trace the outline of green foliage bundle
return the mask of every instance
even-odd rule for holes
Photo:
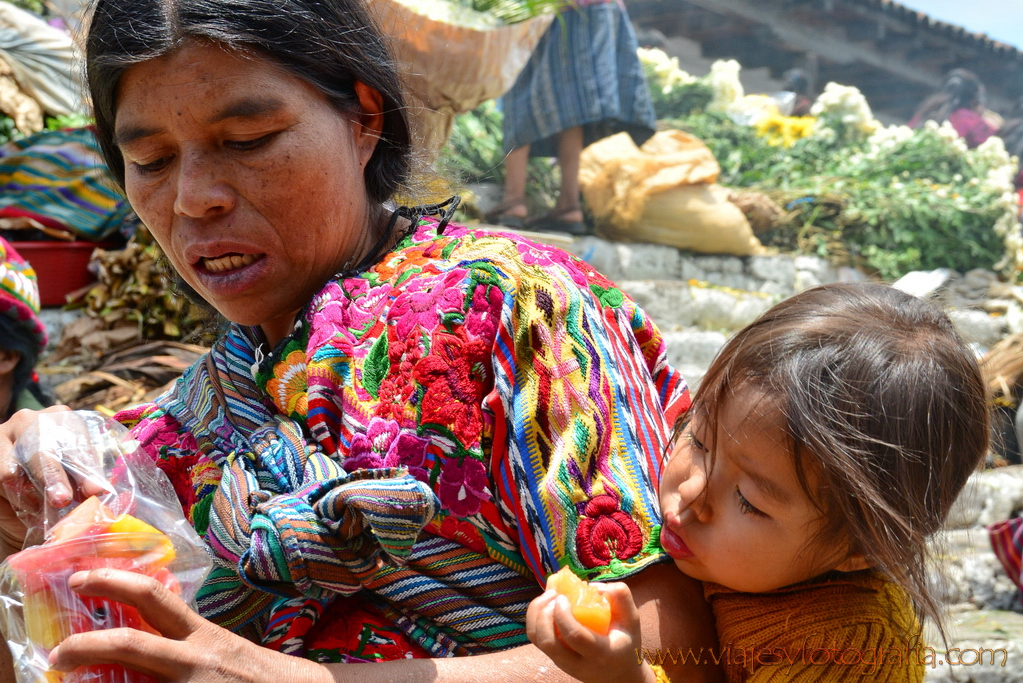
[[[463,185],[486,182],[500,184],[504,183],[504,160],[502,128],[503,116],[493,101],[487,101],[472,111],[455,117],[451,134],[436,163],[437,170],[440,175]],[[534,157],[529,160],[527,171],[527,196],[533,204],[540,206],[552,206],[557,196],[560,179],[560,170],[548,159]]]
[[[518,23],[543,14],[555,12],[570,4],[568,0],[460,0],[461,4],[467,5],[476,11],[489,13],[500,19],[503,24],[511,24]]]
[[[750,127],[735,123],[725,115],[700,113],[665,123],[691,132],[708,144],[722,167],[721,184],[759,190],[777,199],[791,214],[787,224],[762,237],[766,243],[785,249],[798,249],[871,267],[884,278],[895,278],[911,270],[947,267],[962,271],[977,267],[992,268],[1003,266],[1007,248],[1006,233],[1017,229],[1011,192],[1016,166],[997,137],[973,151],[968,149],[952,128],[932,124],[914,131],[904,126],[881,127],[872,134],[853,134],[841,120],[819,119],[817,132],[787,148],[770,145]]]

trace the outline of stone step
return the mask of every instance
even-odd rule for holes
[[[780,300],[779,296],[758,292],[753,292],[712,285],[694,280],[686,282],[674,280],[624,280],[617,282],[618,286],[652,317],[662,331],[678,331],[693,328],[702,330],[732,333],[746,326]]]
[[[704,255],[656,244],[611,242],[594,236],[584,236],[567,245],[558,244],[586,261],[611,280],[617,282],[632,280],[656,280],[703,281],[712,285],[785,297],[815,285],[841,281],[861,281],[867,279],[863,273],[852,268],[836,267],[824,259],[811,256],[783,254],[750,256]]]
[[[698,386],[712,360],[727,340],[727,335],[716,331],[690,330],[688,331],[671,331],[663,333],[667,349],[667,361],[681,373],[693,391]]]

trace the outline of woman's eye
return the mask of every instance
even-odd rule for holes
[[[751,514],[759,516],[766,517],[767,515],[752,505],[742,494],[740,490],[736,487],[736,494],[739,506],[743,514]]]
[[[167,166],[173,158],[169,156],[167,157],[163,157],[151,162],[145,163],[134,163],[134,167],[140,175],[151,175],[158,172]]]
[[[230,149],[238,151],[249,151],[261,148],[271,141],[271,140],[277,133],[273,133],[249,140],[227,140],[223,144]]]

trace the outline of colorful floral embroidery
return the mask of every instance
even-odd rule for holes
[[[292,351],[280,362],[275,364],[273,368],[273,377],[266,382],[266,391],[271,397],[274,403],[282,413],[292,417],[303,417],[308,413],[307,392],[306,359],[304,350],[298,349]]]
[[[587,502],[576,532],[576,541],[580,559],[585,567],[590,568],[607,565],[613,560],[628,560],[637,554],[644,546],[644,538],[636,522],[620,508],[619,500],[614,495],[604,494],[596,496]]]
[[[654,488],[670,424],[689,402],[684,382],[666,363],[663,340],[648,318],[588,265],[555,248],[515,237],[450,226],[442,234],[426,219],[394,251],[363,275],[327,284],[304,311],[299,328],[273,352],[255,349],[259,336],[235,327],[211,354],[229,411],[209,391],[190,394],[187,380],[152,407],[126,414],[147,451],[167,472],[194,525],[202,531],[225,528],[217,513],[224,487],[219,467],[230,461],[258,468],[254,481],[279,481],[290,469],[271,469],[254,455],[253,436],[267,424],[265,412],[276,408],[273,419],[296,427],[287,432],[318,458],[327,458],[350,473],[401,468],[435,492],[440,511],[410,543],[411,561],[401,566],[384,564],[355,597],[334,599],[322,613],[297,603],[259,635],[267,644],[302,649],[319,661],[371,661],[409,656],[473,654],[525,644],[524,613],[540,579],[565,564],[592,569],[593,579],[622,578],[664,559],[652,534],[660,520]],[[242,401],[260,395],[259,411]]]
[[[482,503],[492,498],[488,489],[489,480],[487,470],[481,462],[470,457],[464,457],[461,462],[453,461],[446,462],[443,467],[438,486],[438,494],[442,507],[459,517],[467,517],[478,512]]]

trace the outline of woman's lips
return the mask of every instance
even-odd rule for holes
[[[230,254],[214,258],[203,258],[201,261],[202,266],[210,273],[222,273],[242,268],[253,263],[260,258],[258,254]]]
[[[667,554],[677,560],[682,560],[692,558],[694,554],[679,535],[672,531],[666,524],[661,527],[660,538],[661,544]]]

